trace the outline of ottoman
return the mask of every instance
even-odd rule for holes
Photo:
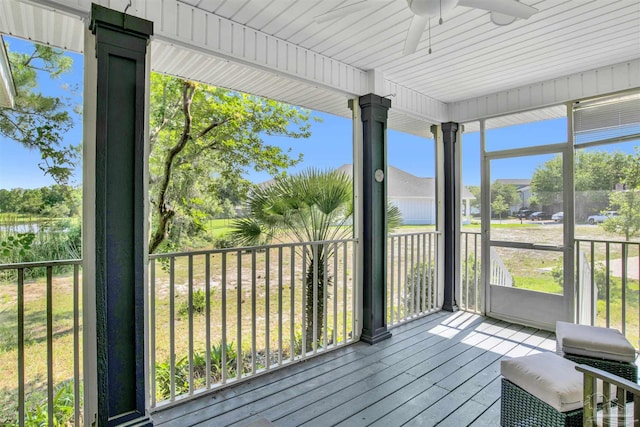
[[[575,368],[576,364],[553,353],[548,352],[515,358],[501,360],[502,387],[501,406],[501,426],[582,426],[583,390],[583,377]]]
[[[636,354],[634,348],[624,336],[616,329],[574,324],[566,322],[558,321],[556,325],[556,353],[579,364],[585,364],[611,373],[633,382],[637,382],[637,367],[635,363]]]

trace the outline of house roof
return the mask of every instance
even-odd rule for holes
[[[396,167],[389,165],[387,168],[387,193],[389,198],[435,198],[435,178],[426,177],[418,177]],[[345,164],[336,169],[352,176],[353,165],[349,164]],[[476,199],[465,186],[463,189],[462,199]]]
[[[521,188],[530,185],[531,181],[531,179],[496,179],[495,181],[496,183],[500,183],[506,185],[514,185],[519,188]]]
[[[9,108],[13,108],[15,93],[15,88],[12,75],[8,57],[3,38],[0,35],[0,107]]]

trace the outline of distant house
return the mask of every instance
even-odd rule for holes
[[[387,166],[387,190],[388,200],[393,203],[400,209],[403,219],[403,223],[416,225],[421,224],[435,224],[436,216],[436,208],[435,197],[436,193],[435,184],[435,178],[426,178],[418,177],[392,166]],[[476,198],[463,186],[462,195],[463,202],[466,206],[465,212],[470,212],[470,201]],[[346,164],[336,169],[350,175],[352,174],[352,164]]]
[[[530,185],[531,181],[530,179],[496,179],[495,183],[500,183],[506,185],[511,185],[515,186],[518,193],[519,193],[520,199],[519,203],[510,205],[510,213],[512,214],[523,208],[529,208],[529,200],[531,196],[531,189]]]

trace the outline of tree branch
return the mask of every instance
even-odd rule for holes
[[[191,137],[192,126],[191,105],[196,88],[192,82],[184,81],[182,92],[182,109],[184,117],[184,122],[182,135],[174,147],[170,149],[164,162],[163,173],[156,207],[158,218],[158,224],[153,234],[149,247],[150,253],[154,253],[167,236],[170,222],[176,212],[167,204],[167,193],[170,182],[173,164],[177,156],[183,151]]]

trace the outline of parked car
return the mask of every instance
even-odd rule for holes
[[[618,215],[617,211],[607,211],[600,214],[592,215],[587,218],[587,222],[592,225],[597,223],[601,223],[612,217],[614,217],[618,216]]]
[[[518,212],[516,216],[518,217],[516,218],[523,219],[528,219],[529,217],[533,212],[532,210],[527,209],[523,209],[519,211]]]
[[[563,222],[564,213],[562,212],[555,212],[551,217],[551,219],[558,223]]]
[[[546,212],[540,211],[539,211],[532,213],[529,217],[529,219],[533,221],[538,221],[542,220],[549,219],[551,218],[550,214],[549,214]]]

